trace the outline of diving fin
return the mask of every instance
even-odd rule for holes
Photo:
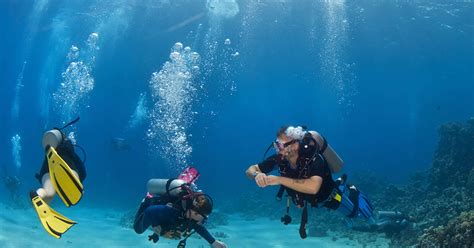
[[[64,203],[68,207],[77,204],[82,197],[83,193],[83,186],[81,182],[78,177],[74,174],[72,170],[69,166],[58,154],[54,148],[50,146],[47,152],[47,158],[49,167],[49,171],[52,183],[54,187],[56,192],[60,197]]]
[[[35,193],[31,193],[30,197],[33,205],[36,211],[45,230],[52,236],[59,239],[67,230],[77,223],[62,215],[51,208]]]

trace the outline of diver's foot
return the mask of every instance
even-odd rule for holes
[[[37,192],[33,190],[32,189],[29,193],[30,199],[32,199],[37,196],[38,196]]]

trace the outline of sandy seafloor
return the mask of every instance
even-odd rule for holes
[[[33,248],[54,247],[147,247],[174,248],[178,246],[178,241],[161,238],[159,242],[155,244],[147,240],[147,235],[151,234],[151,230],[139,236],[131,229],[120,226],[120,218],[129,210],[96,208],[76,206],[72,208],[59,207],[54,209],[79,223],[74,226],[59,239],[49,236],[41,225],[36,213],[33,209],[13,209],[4,204],[0,204],[0,247],[4,248],[23,247]],[[230,247],[317,247],[364,247],[364,244],[360,243],[355,239],[351,240],[335,233],[329,232],[327,236],[321,237],[309,237],[305,240],[301,240],[298,233],[299,226],[296,224],[285,226],[275,220],[267,218],[262,218],[251,221],[246,220],[235,214],[228,216],[228,225],[209,229],[211,233],[224,232],[229,237],[221,239]],[[366,247],[388,247],[388,240],[381,234],[370,234],[360,233],[359,235],[370,235],[373,241],[375,236],[376,242],[372,242]],[[208,243],[195,234],[188,239],[186,247],[191,248],[211,247]],[[337,239],[333,240],[336,235]]]

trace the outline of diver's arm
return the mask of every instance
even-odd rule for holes
[[[210,244],[214,243],[216,240],[209,232],[204,226],[196,223],[194,223],[193,226],[192,226],[195,231]]]
[[[323,154],[324,158],[326,159],[331,170],[331,172],[336,173],[340,172],[344,164],[344,162],[331,146],[328,143],[327,146],[324,151]],[[317,142],[320,147],[324,147],[325,140],[318,132],[314,131],[309,131]]]
[[[255,165],[251,165],[246,171],[246,174],[249,179],[253,179],[255,178],[255,174],[257,173],[261,173],[261,170],[259,168],[257,164],[253,164]]]
[[[267,185],[282,185],[286,187],[302,193],[311,194],[315,194],[319,192],[323,179],[319,176],[313,176],[309,178],[305,179],[296,179],[280,176],[276,176],[270,175],[266,177],[266,181]]]

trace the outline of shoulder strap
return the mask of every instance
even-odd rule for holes
[[[353,204],[354,205],[352,211],[347,217],[352,218],[356,217],[357,214],[359,209],[359,193],[358,189],[354,188],[356,187],[352,185],[353,186],[349,186],[349,198],[350,200]]]
[[[323,140],[323,144],[320,150],[320,153],[323,154],[326,149],[328,145],[326,138],[324,136],[320,135]]]

